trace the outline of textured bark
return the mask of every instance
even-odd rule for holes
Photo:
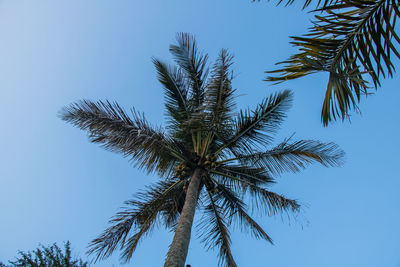
[[[202,169],[196,169],[193,174],[190,181],[187,191],[185,202],[179,219],[172,243],[171,243],[164,266],[165,267],[184,267],[188,251],[189,244],[191,235],[191,230],[196,207],[199,194],[199,188],[201,183],[202,173]]]

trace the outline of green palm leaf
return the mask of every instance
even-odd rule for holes
[[[226,121],[230,120],[232,116],[232,111],[235,106],[234,97],[231,82],[233,78],[232,72],[230,72],[230,68],[233,63],[233,57],[229,54],[227,50],[223,49],[220,53],[218,58],[211,71],[211,76],[207,85],[207,89],[205,93],[206,99],[206,107],[210,115],[209,114],[210,125],[213,129],[218,132],[218,130],[214,128],[224,126]]]
[[[259,144],[268,144],[268,141],[272,141],[272,136],[277,130],[280,124],[285,117],[285,113],[291,105],[292,95],[290,91],[286,90],[285,91],[278,93],[267,98],[258,105],[254,111],[246,110],[240,112],[235,121],[233,134],[229,138],[228,140],[224,140],[223,145],[217,150],[217,154],[225,148],[229,149],[235,154],[251,151],[253,151],[253,147]]]
[[[340,3],[343,0],[321,0],[315,1],[309,0],[305,0],[303,5],[303,9],[304,9],[314,2],[318,2],[316,4],[317,9],[319,7],[323,8],[331,5]],[[284,1],[285,0],[279,0],[277,4],[278,5],[285,3],[285,6],[289,6],[299,1],[292,0],[288,0]],[[259,1],[261,0],[257,0]]]
[[[238,192],[244,194],[248,191],[252,197],[255,208],[260,209],[265,213],[271,215],[277,214],[279,212],[297,211],[300,207],[297,201],[289,199],[281,195],[272,192],[265,189],[261,187],[262,184],[267,185],[271,183],[271,180],[264,184],[261,179],[257,179],[256,177],[252,176],[245,172],[240,173],[238,172],[232,173],[228,172],[212,171],[212,174],[216,175],[216,179],[221,181],[222,184],[226,184],[234,188]]]
[[[343,163],[344,152],[338,148],[337,144],[331,143],[323,143],[311,140],[302,140],[291,143],[290,144],[288,139],[269,150],[262,152],[246,155],[238,155],[237,159],[244,164],[253,165],[268,171],[273,175],[278,175],[284,172],[297,172],[303,169],[308,165],[314,162],[319,163],[326,167],[330,166],[334,167],[341,166]]]
[[[197,44],[193,36],[186,34],[180,33],[182,34],[177,34],[177,45],[170,45],[170,51],[179,67],[184,70],[188,79],[190,83],[191,89],[191,104],[195,107],[200,107],[204,100],[204,87],[206,84],[205,80],[208,74],[207,63],[208,56],[202,54],[198,52]]]
[[[222,184],[218,184],[217,189],[218,189],[218,193],[216,197],[221,202],[221,206],[225,209],[228,210],[230,218],[235,216],[239,222],[241,227],[245,229],[249,229],[255,238],[262,238],[266,240],[272,244],[273,242],[269,236],[251,217],[246,211],[246,204],[238,197],[233,188]]]
[[[60,112],[60,117],[64,120],[73,124],[81,129],[89,131],[89,137],[92,142],[102,144],[107,149],[115,152],[119,152],[135,161],[137,166],[145,169],[149,172],[156,170],[161,175],[166,174],[177,160],[180,160],[175,149],[176,145],[164,135],[161,129],[153,129],[143,116],[132,110],[132,118],[116,103],[98,101],[97,103],[85,100],[71,105]]]
[[[188,102],[188,86],[183,72],[178,68],[169,66],[157,59],[153,59],[153,63],[157,71],[159,81],[163,86],[165,90],[165,106],[169,116],[172,120],[173,125],[176,126],[183,122],[186,118],[190,117],[191,109]]]
[[[285,212],[294,212],[299,211],[300,206],[296,200],[286,198],[282,195],[272,192],[260,187],[252,185],[249,185],[249,191],[252,197],[253,202],[255,207],[260,210],[264,213],[268,215],[274,215],[278,213]]]
[[[329,79],[324,100],[321,118],[325,126],[332,120],[348,117],[351,110],[358,110],[357,106],[362,96],[369,94],[368,77],[376,89],[380,84],[381,77],[392,77],[395,70],[391,57],[393,55],[400,58],[398,47],[400,39],[395,30],[395,23],[400,14],[397,0],[375,0],[371,1],[357,0],[343,0],[325,5],[317,11],[322,11],[321,16],[316,14],[314,24],[309,33],[302,37],[292,37],[294,46],[299,47],[299,52],[286,61],[280,62],[285,67],[266,73],[278,75],[267,77],[266,81],[279,82],[294,79],[317,72],[323,71],[329,73]]]
[[[256,168],[243,165],[224,165],[213,170],[210,172],[221,177],[230,177],[234,181],[245,181],[246,183],[250,183],[256,185],[267,184],[274,183],[274,180],[264,168]]]
[[[122,258],[126,263],[130,259],[140,240],[154,225],[158,217],[163,215],[167,225],[176,219],[179,207],[175,206],[171,209],[171,204],[177,204],[182,194],[183,181],[172,181],[166,182],[160,182],[153,186],[149,186],[147,190],[141,193],[138,193],[136,199],[125,202],[126,206],[123,211],[117,213],[110,221],[111,226],[104,231],[100,236],[91,242],[90,247],[89,254],[96,254],[95,261],[109,257],[119,246],[123,251]],[[131,234],[132,228],[138,230],[133,234]]]
[[[216,204],[211,194],[209,194],[209,204],[205,206],[204,210],[205,210],[202,224],[205,228],[201,231],[205,233],[202,240],[207,246],[209,249],[215,246],[219,247],[219,265],[230,267],[236,267],[237,265],[233,257],[230,246],[231,242],[230,235],[225,218],[224,209]]]

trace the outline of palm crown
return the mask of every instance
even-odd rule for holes
[[[187,34],[178,34],[177,44],[169,47],[177,66],[170,66],[157,59],[153,59],[158,75],[158,79],[165,91],[165,107],[168,120],[166,130],[150,125],[143,115],[132,109],[131,117],[116,103],[83,101],[62,109],[61,118],[88,132],[91,142],[102,144],[106,148],[131,158],[137,166],[149,172],[155,172],[163,179],[140,193],[132,200],[127,201],[125,209],[110,220],[111,226],[90,244],[90,253],[96,254],[98,260],[107,257],[118,248],[123,249],[122,257],[126,262],[130,259],[140,239],[152,230],[157,221],[176,231],[165,266],[184,266],[195,208],[202,210],[204,220],[200,225],[204,235],[203,241],[207,247],[218,247],[221,264],[236,266],[230,248],[229,224],[236,219],[243,227],[249,228],[256,238],[262,238],[272,243],[271,238],[247,213],[248,204],[271,214],[283,211],[296,211],[300,208],[298,202],[267,190],[274,181],[273,177],[286,171],[297,172],[310,163],[317,162],[325,166],[339,166],[344,153],[334,144],[308,140],[294,141],[286,140],[271,148],[272,138],[283,119],[291,101],[291,92],[285,91],[266,98],[252,110],[234,111],[235,105],[234,90],[231,85],[232,75],[230,69],[233,57],[225,50],[221,51],[214,65],[209,69],[207,65],[207,56],[198,52],[194,38]],[[176,259],[173,249],[183,239],[187,239],[183,249],[183,262]],[[181,262],[171,264],[167,263],[169,257],[175,257],[169,262]]]

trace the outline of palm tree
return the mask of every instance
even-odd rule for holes
[[[266,72],[278,75],[266,77],[266,81],[279,82],[295,79],[317,72],[329,72],[329,77],[322,109],[321,118],[325,127],[331,121],[338,118],[345,119],[352,109],[358,111],[357,105],[362,95],[368,95],[371,88],[368,84],[368,80],[373,82],[375,89],[380,85],[381,78],[392,77],[395,69],[391,56],[394,55],[400,59],[400,52],[399,48],[400,38],[396,30],[396,20],[400,18],[399,1],[395,0],[319,0],[314,12],[318,12],[313,22],[313,26],[306,35],[299,37],[292,37],[292,44],[300,50],[287,60],[279,63],[285,65],[280,69]],[[308,6],[312,1],[306,0],[304,7]],[[292,4],[295,0],[288,0],[285,4]]]
[[[168,120],[166,130],[151,126],[142,114],[132,109],[130,117],[117,103],[84,101],[73,104],[61,111],[61,118],[88,132],[91,142],[102,144],[106,149],[121,153],[135,162],[137,167],[157,174],[163,179],[137,195],[135,199],[126,202],[126,208],[110,220],[111,226],[91,242],[89,253],[94,253],[97,260],[110,256],[117,248],[121,248],[123,261],[129,261],[140,239],[153,229],[158,221],[175,232],[164,266],[184,267],[187,254],[195,210],[202,212],[201,230],[204,234],[203,242],[207,247],[219,247],[220,263],[226,266],[236,266],[230,247],[231,243],[228,227],[234,219],[244,227],[250,229],[256,238],[262,238],[272,243],[272,239],[248,214],[246,200],[251,197],[251,205],[270,214],[281,212],[298,211],[299,205],[296,201],[266,190],[274,181],[273,177],[285,171],[297,172],[310,163],[317,162],[325,166],[339,166],[344,153],[334,144],[305,140],[292,142],[288,139],[269,149],[274,134],[283,120],[291,102],[291,94],[288,90],[265,98],[253,111],[244,110],[234,113],[235,99],[231,83],[232,79],[231,67],[233,58],[225,49],[221,51],[215,64],[208,70],[207,65],[207,55],[199,54],[194,38],[187,34],[178,34],[176,45],[171,45],[170,49],[177,66],[170,66],[157,59],[153,59],[158,75],[158,79],[164,88],[166,113]]]

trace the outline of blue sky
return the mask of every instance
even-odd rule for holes
[[[136,192],[158,179],[133,168],[127,159],[89,143],[86,134],[56,118],[60,108],[80,99],[117,101],[127,109],[133,106],[146,114],[151,123],[161,125],[164,119],[162,87],[158,84],[151,56],[170,61],[168,47],[174,40],[176,32],[189,32],[196,35],[200,47],[214,59],[221,48],[228,48],[235,56],[234,69],[237,75],[233,86],[238,89],[240,107],[253,106],[270,93],[287,88],[292,89],[295,95],[294,105],[277,137],[277,141],[295,133],[294,139],[312,139],[335,142],[346,151],[346,164],[341,168],[326,168],[313,166],[298,174],[283,175],[272,189],[289,197],[297,199],[303,204],[303,211],[295,220],[279,216],[257,218],[276,242],[274,246],[241,233],[238,229],[232,229],[233,251],[239,266],[270,266],[274,267],[299,266],[316,267],[345,266],[400,266],[399,242],[400,236],[399,192],[400,178],[398,173],[399,155],[399,77],[384,81],[379,91],[361,102],[362,115],[354,115],[351,122],[335,123],[325,129],[320,122],[320,109],[327,80],[326,75],[320,74],[275,86],[262,81],[265,76],[264,71],[273,69],[275,63],[286,58],[295,51],[288,43],[288,36],[305,33],[311,17],[298,6],[276,7],[271,3],[253,3],[246,1],[186,1],[86,0],[0,1],[0,124],[0,180],[0,261],[6,262],[16,256],[17,251],[34,249],[38,243],[48,244],[70,240],[75,254],[83,257],[87,244],[105,229],[108,219]],[[161,227],[142,242],[128,266],[161,266],[173,234]],[[217,266],[216,251],[205,251],[194,232],[187,261],[194,266]],[[118,254],[94,266],[119,266]]]

